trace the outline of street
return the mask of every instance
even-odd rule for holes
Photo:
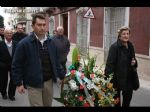
[[[150,90],[142,88],[138,89],[140,90],[134,91],[133,97],[131,102],[131,106],[138,107],[149,107],[150,105]]]

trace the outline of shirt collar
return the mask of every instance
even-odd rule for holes
[[[9,43],[6,39],[4,40],[7,46],[11,47],[12,45],[12,39]]]
[[[37,41],[38,39],[43,45],[44,41],[46,41],[48,37],[45,35],[43,39],[39,40],[39,39],[37,35],[34,33],[36,38],[37,38]]]

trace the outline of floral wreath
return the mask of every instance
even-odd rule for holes
[[[106,78],[102,69],[104,64],[100,66],[96,66],[95,61],[96,63],[96,56],[92,57],[89,56],[89,51],[86,59],[82,58],[77,47],[76,46],[73,50],[72,57],[72,65],[69,66],[69,73],[67,73],[65,77],[61,86],[61,93],[60,98],[53,98],[56,100],[62,103],[66,106],[77,107],[103,107],[108,106],[112,107],[119,102],[119,98],[114,99],[115,94],[117,94],[117,92],[113,87],[113,83],[111,83],[112,77],[113,79],[113,74],[110,74],[109,77]]]

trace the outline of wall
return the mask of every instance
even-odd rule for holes
[[[103,29],[104,15],[104,7],[94,7],[92,8],[95,18],[96,19],[91,19],[91,24],[90,35],[91,33],[90,38],[90,45],[95,47],[99,47],[103,48]]]
[[[129,25],[131,29],[131,35],[130,39],[133,43],[135,47],[136,56],[138,61],[138,73],[140,77],[141,78],[146,80],[150,80],[150,67],[149,69],[150,64],[149,47],[150,35],[149,31],[150,33],[150,8],[148,7],[134,7],[130,8]]]
[[[71,44],[72,43],[76,43],[76,40],[77,36],[76,38],[77,34],[77,20],[76,11],[74,10],[72,11],[70,11],[70,34],[69,32],[70,36],[69,35],[70,39]]]
[[[140,54],[149,55],[149,48],[150,32],[149,34],[150,30],[150,8],[144,7],[134,7],[130,8],[129,24],[129,25],[131,29],[131,40],[134,44],[135,45],[135,49],[136,53]]]

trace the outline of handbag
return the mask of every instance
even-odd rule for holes
[[[137,69],[134,68],[132,73],[133,77],[133,90],[138,90],[140,86],[139,77],[138,76]]]

